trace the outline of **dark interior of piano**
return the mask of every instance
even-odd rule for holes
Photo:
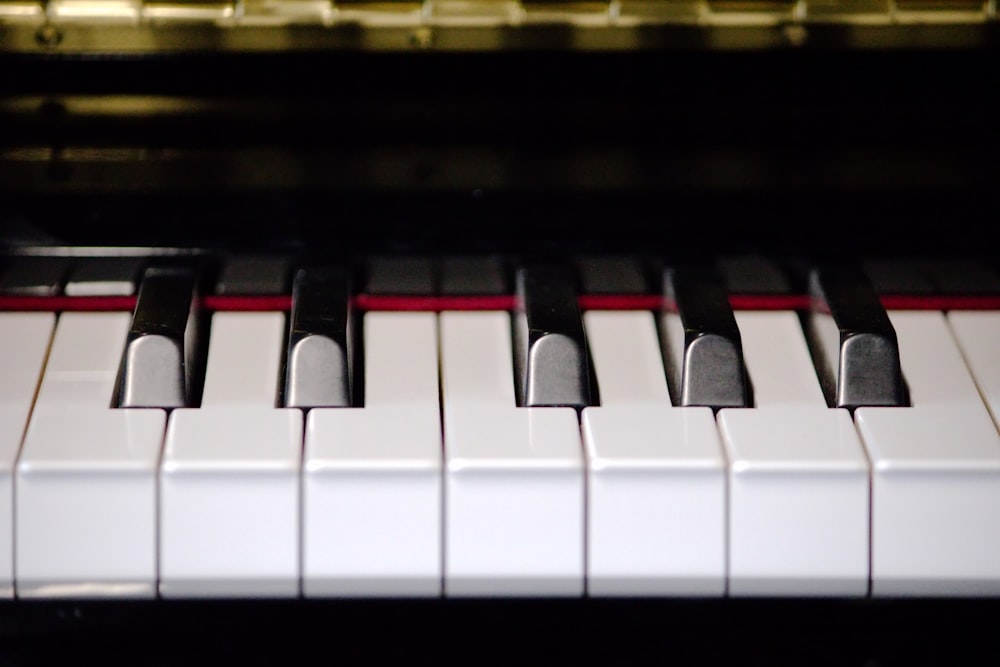
[[[994,648],[1000,592],[1000,389],[995,334],[952,326],[971,369],[963,372],[986,433],[969,455],[893,454],[894,427],[879,431],[878,415],[925,408],[938,394],[921,386],[912,333],[932,317],[1000,311],[1000,257],[995,239],[1000,191],[1000,23],[992,0],[0,0],[0,348],[23,343],[17,318],[51,312],[39,358],[48,370],[19,398],[0,393],[0,553],[0,641],[0,665],[275,663],[508,663],[854,665],[963,664]],[[397,395],[369,355],[381,344],[418,348],[419,325],[392,331],[392,316],[431,317],[433,392],[437,488],[430,588],[410,588],[355,562],[359,580],[311,575],[313,552],[296,542],[287,589],[275,589],[196,561],[200,548],[176,544],[165,510],[200,473],[171,435],[183,412],[205,411],[234,382],[213,379],[211,337],[221,316],[243,316],[276,314],[281,357],[273,408],[308,416],[294,461],[311,457],[312,412],[387,409]],[[130,345],[159,326],[182,374],[166,389],[145,378],[140,353],[117,356],[99,412],[156,412],[171,424],[149,472],[151,573],[137,589],[109,574],[93,545],[107,539],[107,563],[119,559],[115,539],[26,524],[74,502],[44,488],[108,462],[52,464],[36,424],[55,401],[61,327],[105,311],[119,314]],[[598,315],[645,315],[665,406],[718,422],[722,534],[714,580],[683,581],[708,560],[669,564],[677,542],[604,542],[597,491],[617,478],[601,466],[655,476],[678,462],[598,455],[586,414],[617,404],[618,386],[598,357]],[[787,314],[800,325],[819,408],[850,423],[856,458],[801,474],[820,483],[860,464],[859,555],[846,571],[826,547],[787,556],[796,573],[776,572],[759,552],[786,537],[769,501],[742,501],[744,469],[767,481],[789,472],[743,442],[734,413],[760,410],[777,390],[754,367],[753,332],[785,331],[751,311]],[[544,524],[550,508],[505,515],[506,497],[467,495],[485,522],[500,516],[495,532],[465,525],[455,500],[479,478],[449,453],[458,382],[476,383],[448,365],[448,332],[472,332],[484,310],[512,314],[497,330],[514,353],[508,399],[512,410],[570,414],[579,507]],[[341,348],[339,389],[328,392],[293,348],[320,330]],[[698,337],[714,339],[713,361],[735,348],[735,398],[723,397],[715,365],[706,386],[694,380]],[[916,536],[883,523],[898,471],[912,487],[910,523],[935,526]],[[311,475],[336,491],[335,463],[319,456],[292,476],[296,508],[309,501]],[[522,573],[492,562],[490,551],[504,552],[505,520],[543,527],[533,539],[512,531],[510,552],[527,563]],[[628,563],[644,548],[669,554],[637,574],[608,570],[602,548]],[[226,558],[240,567],[279,540],[240,535]],[[577,522],[569,575],[552,573],[565,521]],[[179,305],[165,320],[150,296],[157,283]],[[0,351],[0,375],[19,378],[21,353]],[[412,545],[390,532],[373,542],[377,556]],[[375,481],[356,501],[362,519],[385,488]],[[856,366],[884,356],[888,381]],[[312,537],[313,524],[293,512],[292,528]],[[379,464],[366,459],[355,468],[378,480]],[[81,500],[80,523],[103,513]],[[30,426],[5,405],[33,408]],[[492,469],[484,473],[517,477],[518,464]],[[821,529],[803,529],[806,541],[825,544]],[[550,370],[544,338],[559,338]],[[649,535],[663,527],[651,509]]]

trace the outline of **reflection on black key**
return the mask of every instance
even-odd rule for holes
[[[275,295],[287,293],[287,277],[289,270],[289,258],[282,256],[256,255],[239,255],[227,259],[224,263],[216,287],[216,293],[224,296],[241,295]]]
[[[870,281],[858,267],[821,267],[810,273],[810,292],[813,304],[807,319],[807,335],[829,405],[852,409],[862,406],[902,406],[908,403],[901,368],[896,333]]]
[[[664,289],[667,307],[662,317],[661,338],[670,393],[674,403],[683,406],[707,406],[716,409],[731,407],[748,407],[752,404],[739,331],[721,275],[707,268],[670,268],[664,272]]]
[[[591,404],[591,377],[586,344],[573,273],[564,267],[545,266],[519,269],[517,276],[518,311],[514,317],[515,373],[518,404],[526,407],[549,406],[568,406],[580,408]]]
[[[118,405],[123,408],[176,408],[192,405],[192,385],[195,377],[196,339],[195,292],[196,278],[193,271],[183,268],[149,268],[144,274],[140,287],[120,371]]]
[[[130,296],[135,293],[137,280],[144,262],[144,258],[123,256],[124,257],[97,257],[78,260],[66,283],[65,292],[66,296]]]
[[[308,408],[321,407],[348,407],[352,405],[352,379],[355,342],[352,327],[349,274],[345,268],[302,268],[296,273],[293,286],[293,298],[288,341],[284,403],[286,407]]]

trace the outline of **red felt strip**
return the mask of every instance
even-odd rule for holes
[[[513,310],[516,306],[516,297],[511,295],[467,296],[427,296],[358,294],[353,303],[361,311],[418,311],[437,312],[447,310],[467,311],[476,310]],[[133,311],[136,303],[136,296],[56,296],[0,295],[0,311],[85,312],[114,311]],[[881,300],[886,309],[943,311],[952,310],[1000,310],[1000,295],[884,295]],[[207,311],[253,312],[258,311],[288,311],[291,307],[291,295],[264,296],[260,295],[236,296],[207,295],[202,298],[201,307]],[[662,296],[645,294],[603,295],[586,294],[579,297],[579,306],[585,310],[659,310],[663,305]],[[810,296],[801,294],[779,295],[736,294],[729,297],[734,310],[804,310],[810,307]]]
[[[463,311],[484,310],[512,310],[515,305],[515,299],[512,295],[468,296],[434,296],[382,295],[360,294],[355,299],[356,308],[367,311],[428,311],[459,310]]]

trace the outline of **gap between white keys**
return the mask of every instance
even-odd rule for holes
[[[1000,429],[1000,344],[1000,312],[988,311],[950,311],[947,316],[949,324],[960,346],[964,358],[996,425]]]
[[[14,476],[17,459],[41,378],[55,323],[55,316],[51,313],[2,313],[0,319],[0,375],[4,379],[0,384],[0,597],[8,598],[14,595]]]

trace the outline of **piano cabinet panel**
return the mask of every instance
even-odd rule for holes
[[[991,628],[999,614],[996,601],[916,600],[731,600],[681,599],[650,601],[627,598],[592,600],[518,600],[484,598],[465,600],[238,601],[2,604],[0,638],[4,660],[13,665],[60,664],[91,658],[106,664],[211,664],[236,659],[247,665],[328,663],[333,660],[386,665],[417,659],[445,665],[469,664],[506,665],[539,658],[565,664],[712,665],[851,665],[976,664],[995,643]]]

